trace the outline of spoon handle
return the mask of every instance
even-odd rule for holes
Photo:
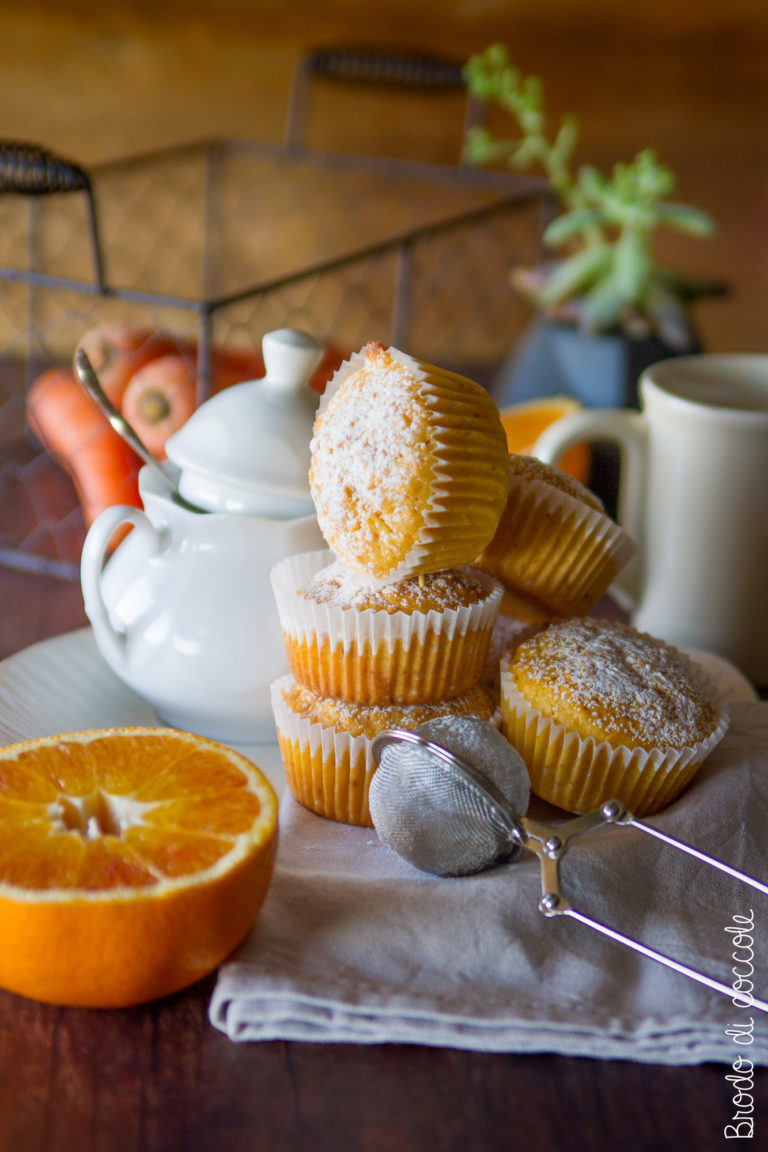
[[[173,500],[188,511],[199,512],[204,510],[184,499],[178,490],[176,479],[158,459],[154,456],[141,439],[135,430],[110,400],[102,388],[95,371],[83,349],[78,349],[75,356],[75,365],[78,377],[91,398],[96,402],[107,417],[112,427],[149,467],[162,478],[165,485],[170,489]]]
[[[75,366],[79,378],[88,393],[104,412],[113,428],[146,463],[161,472],[166,480],[170,479],[160,463],[147,447],[133,428],[109,399],[103,389],[85,351],[81,348],[76,351]]]

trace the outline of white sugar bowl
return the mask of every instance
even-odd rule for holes
[[[288,668],[269,577],[273,564],[288,555],[323,547],[308,484],[312,427],[317,398],[308,383],[323,354],[322,345],[296,329],[283,329],[264,336],[265,378],[231,386],[205,402],[167,443],[168,466],[183,500],[179,500],[156,469],[143,468],[138,479],[144,509],[118,505],[103,512],[89,529],[82,553],[81,580],[84,602],[98,648],[117,676],[150,702],[165,723],[231,743],[257,743],[276,739],[268,685]],[[133,529],[104,564],[114,535],[125,524]]]

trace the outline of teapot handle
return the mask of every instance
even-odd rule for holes
[[[100,644],[105,649],[105,653],[119,668],[125,664],[128,656],[128,637],[126,632],[114,626],[102,592],[102,572],[110,543],[117,529],[126,524],[132,525],[134,531],[144,538],[149,556],[157,555],[161,549],[163,541],[162,536],[142,510],[128,505],[115,505],[104,510],[92,524],[85,538],[81,560],[81,584],[85,610]]]
[[[545,463],[555,465],[568,448],[585,441],[609,441],[618,444],[621,461],[618,498],[618,522],[637,544],[640,555],[619,574],[615,587],[620,597],[631,605],[637,600],[640,581],[638,561],[642,564],[645,479],[647,463],[647,421],[641,413],[622,409],[589,409],[568,415],[556,421],[545,430],[534,445],[533,454]]]

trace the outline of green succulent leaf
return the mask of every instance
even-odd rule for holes
[[[713,234],[715,230],[714,222],[708,214],[702,211],[686,205],[668,202],[657,206],[657,214],[660,221],[689,234],[699,236],[708,236]]]
[[[530,136],[513,146],[511,152],[511,162],[517,167],[523,169],[530,167],[534,163],[542,161],[543,157],[543,143],[539,137],[535,136]]]
[[[623,323],[644,323],[646,318],[670,333],[682,331],[685,301],[714,289],[707,285],[655,267],[651,245],[657,228],[664,225],[694,236],[710,236],[715,227],[707,213],[669,200],[675,188],[675,176],[650,147],[639,151],[629,163],[617,162],[607,176],[590,165],[582,166],[574,176],[571,166],[579,135],[578,121],[571,115],[564,116],[552,140],[546,132],[543,83],[537,76],[523,76],[511,63],[506,46],[497,42],[469,59],[462,73],[470,94],[510,114],[516,130],[510,139],[498,139],[485,129],[474,129],[466,138],[465,159],[478,164],[502,163],[520,170],[538,165],[565,211],[546,228],[543,240],[554,248],[567,244],[578,249],[557,264],[555,271],[547,276],[538,297],[545,307],[576,297],[585,314],[585,326],[597,330]]]
[[[581,166],[578,172],[578,185],[587,201],[596,205],[601,205],[609,183],[602,174],[592,166]]]
[[[579,121],[572,115],[564,115],[560,127],[553,143],[551,151],[553,161],[563,166],[568,164],[574,152],[578,142],[579,130]]]
[[[611,254],[609,246],[599,245],[578,252],[560,262],[547,279],[541,291],[541,299],[544,304],[556,304],[585,291],[610,271],[611,263]]]
[[[614,329],[618,325],[625,307],[625,303],[618,285],[612,277],[607,277],[595,285],[590,291],[585,294],[581,302],[581,325],[584,331],[592,333]]]
[[[645,302],[645,311],[659,335],[671,348],[683,350],[691,346],[692,332],[685,303],[681,297],[667,286],[662,277],[654,277],[648,287]]]
[[[613,275],[616,291],[625,304],[636,307],[640,305],[646,291],[651,271],[651,261],[645,237],[640,233],[629,231],[620,237],[614,246]]]
[[[485,129],[481,127],[475,127],[467,133],[464,146],[464,157],[468,162],[482,164],[491,164],[506,161],[518,146],[516,142],[496,139]]]
[[[508,100],[511,94],[517,90],[520,82],[520,74],[510,63],[507,51],[504,45],[496,43],[490,46],[482,53],[471,57],[462,69],[462,76],[469,92],[474,98],[487,102],[495,101],[502,103]]]
[[[555,248],[579,235],[600,224],[600,213],[590,208],[586,208],[566,213],[558,217],[549,224],[545,230],[543,236],[544,242],[548,245]]]

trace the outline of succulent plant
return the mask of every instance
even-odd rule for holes
[[[630,163],[616,163],[608,177],[589,165],[572,170],[580,130],[574,115],[564,115],[553,140],[547,134],[543,87],[539,77],[522,75],[511,63],[505,46],[496,43],[466,63],[463,75],[470,96],[502,108],[516,121],[519,137],[500,140],[483,127],[470,128],[465,143],[465,158],[473,164],[506,164],[523,171],[538,165],[564,210],[544,229],[544,243],[565,253],[552,263],[532,272],[518,272],[513,281],[536,305],[551,312],[576,317],[584,330],[591,333],[621,329],[635,336],[655,332],[672,347],[686,347],[691,337],[687,304],[694,297],[718,290],[721,286],[684,275],[655,263],[652,243],[658,226],[665,225],[693,236],[709,236],[715,228],[710,217],[698,209],[671,201],[676,178],[650,148],[639,152]]]

